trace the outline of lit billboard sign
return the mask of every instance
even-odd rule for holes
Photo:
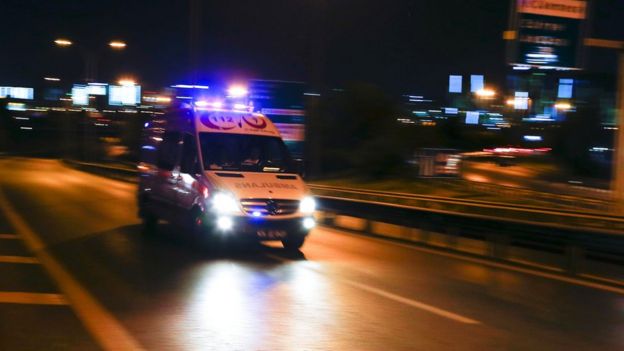
[[[573,79],[560,79],[559,82],[558,94],[557,97],[560,98],[570,99],[573,95],[573,91],[574,81]]]
[[[107,93],[107,84],[101,83],[89,83],[87,87],[87,88],[89,95],[94,95],[105,96]]]
[[[449,93],[462,93],[462,78],[464,77],[457,75],[450,75],[449,78]]]
[[[523,13],[547,16],[577,19],[586,19],[586,9],[587,5],[585,1],[575,0],[520,0],[518,4],[518,12]]]
[[[458,108],[451,108],[447,107],[443,109],[446,114],[453,115],[457,115],[459,112]]]
[[[74,85],[72,89],[72,104],[74,105],[81,106],[85,106],[89,105],[89,96],[88,89],[86,86],[82,85]]]
[[[465,123],[468,124],[476,125],[479,124],[479,119],[480,113],[476,111],[467,111],[466,114]]]
[[[585,20],[587,16],[587,2],[578,0],[517,0],[516,15],[514,19],[515,36],[510,48],[509,63],[513,65],[529,66],[547,69],[579,69],[583,66],[580,60],[582,44],[582,34]]]
[[[34,94],[34,89],[25,87],[6,87],[2,86],[4,87],[0,87],[0,98],[5,98],[9,97],[15,99],[33,100]]]
[[[475,93],[476,92],[485,88],[484,80],[484,76],[482,75],[471,75],[471,92]]]
[[[140,104],[141,100],[141,87],[136,85],[121,85],[123,86],[109,85],[109,104],[115,106],[127,106],[136,105]]]

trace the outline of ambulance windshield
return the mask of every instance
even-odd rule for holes
[[[264,136],[240,134],[218,133],[200,133],[200,141],[204,167],[205,170],[219,170],[253,172],[267,172],[284,173],[292,171],[292,163],[291,158],[286,147],[281,139],[277,137]]]

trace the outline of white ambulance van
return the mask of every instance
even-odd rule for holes
[[[246,106],[237,105],[232,108],[224,108],[222,103],[211,103],[200,101],[190,104],[181,104],[166,111],[161,118],[146,123],[142,148],[138,194],[139,215],[143,220],[146,232],[154,231],[160,219],[175,224],[198,239],[210,242],[227,237],[265,241],[275,240],[281,241],[286,249],[297,250],[302,246],[309,232],[315,225],[314,215],[316,204],[300,175],[277,129],[266,116],[250,112]]]

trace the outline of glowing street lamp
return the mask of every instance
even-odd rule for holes
[[[124,86],[135,86],[136,84],[136,82],[134,80],[130,79],[120,79],[118,82],[119,85]]]
[[[121,50],[125,48],[127,45],[126,43],[122,41],[114,40],[109,43],[109,46],[113,49],[117,50]]]
[[[65,39],[57,39],[53,42],[57,45],[63,47],[67,47],[73,45],[73,42],[69,40]]]

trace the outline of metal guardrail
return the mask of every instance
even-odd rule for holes
[[[624,287],[624,235],[620,233],[597,232],[586,229],[555,227],[546,227],[540,224],[518,221],[504,221],[484,215],[465,215],[443,211],[431,211],[427,209],[367,201],[324,196],[317,196],[325,225],[358,231],[371,235],[387,237],[448,250],[471,254],[492,259],[539,268],[557,273],[571,275],[613,286]],[[343,218],[360,220],[360,228],[346,227],[338,222]],[[475,251],[469,246],[481,248]]]
[[[563,210],[541,207],[518,205],[510,205],[494,202],[471,200],[414,194],[345,188],[317,185],[309,185],[315,195],[327,198],[372,202],[373,203],[406,207],[416,210],[478,218],[482,217],[501,221],[539,225],[551,228],[578,230],[580,228],[590,231],[624,236],[624,217],[581,212],[572,210]]]
[[[502,197],[522,198],[523,197],[543,202],[549,205],[562,206],[572,209],[605,213],[615,213],[617,209],[614,202],[610,200],[611,194],[610,190],[584,188],[573,185],[572,189],[582,189],[586,192],[591,192],[597,194],[595,197],[585,197],[544,192],[523,188],[465,180],[458,180],[465,183],[468,189],[481,192],[487,194],[493,194]]]
[[[127,168],[99,163],[91,163],[71,160],[67,159],[61,160],[66,164],[73,167],[84,170],[93,172],[117,179],[120,179],[126,181],[137,181],[139,173],[137,169]]]

